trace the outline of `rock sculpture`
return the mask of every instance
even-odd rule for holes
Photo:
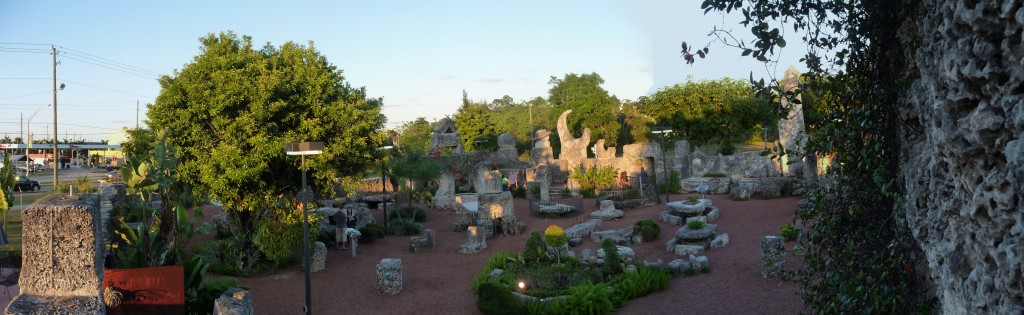
[[[606,221],[620,218],[624,215],[624,211],[615,209],[613,201],[609,200],[603,200],[600,205],[599,210],[595,211],[590,214],[592,218]]]
[[[221,296],[214,301],[214,306],[213,315],[254,315],[253,299],[252,294],[247,291],[240,288],[230,288],[221,294]]]
[[[784,174],[792,176],[797,169],[801,168],[804,148],[806,144],[806,136],[804,132],[804,116],[799,94],[795,102],[783,96],[781,102],[783,108],[788,109],[787,115],[784,119],[780,118],[778,122],[779,136],[779,141],[781,145],[785,150],[787,154],[783,156],[782,167]],[[798,88],[800,73],[791,65],[786,71],[784,75],[783,88],[786,91],[792,91]]]
[[[566,122],[567,117],[573,110],[565,110],[560,116],[557,122],[557,128],[561,146],[560,159],[566,160],[566,165],[571,168],[582,164],[587,157],[587,151],[590,141],[590,128],[584,128],[582,136],[578,138],[573,137]]]
[[[467,229],[467,239],[465,243],[459,246],[459,252],[466,254],[477,253],[487,248],[486,239],[482,233],[478,233],[477,226],[469,226]]]

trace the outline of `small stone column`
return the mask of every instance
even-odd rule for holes
[[[761,240],[761,273],[764,278],[771,277],[779,277],[784,269],[785,259],[784,239],[780,236],[764,236]]]
[[[311,260],[312,260],[310,272],[317,272],[325,269],[327,253],[326,245],[322,242],[318,241],[314,243]]]
[[[104,314],[105,310],[101,297],[102,291],[103,259],[105,255],[105,232],[107,228],[101,215],[99,197],[94,194],[69,196],[65,194],[54,194],[43,197],[23,211],[23,262],[19,284],[21,293],[7,306],[6,314]]]
[[[396,295],[400,293],[403,287],[402,267],[402,263],[401,259],[389,258],[384,258],[378,263],[376,268],[377,278],[377,289],[379,293],[390,295]]]

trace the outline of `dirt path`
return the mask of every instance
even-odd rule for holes
[[[415,253],[409,251],[408,237],[388,237],[369,244],[360,244],[358,257],[351,257],[342,251],[329,250],[326,269],[312,274],[313,311],[318,314],[477,314],[476,297],[469,285],[489,256],[499,250],[521,251],[529,232],[535,230],[541,231],[552,223],[567,228],[575,222],[587,219],[587,215],[564,219],[540,219],[529,216],[525,199],[515,199],[516,214],[527,224],[526,232],[518,236],[500,236],[487,240],[488,248],[479,254],[460,254],[456,248],[466,240],[465,232],[452,232],[448,226],[454,221],[454,214],[428,208],[428,221],[423,225],[436,231],[438,249]],[[796,285],[775,279],[763,279],[760,274],[760,238],[765,235],[776,235],[780,225],[791,222],[797,198],[735,202],[724,196],[709,196],[720,209],[718,233],[729,233],[730,245],[705,252],[712,269],[710,273],[687,277],[675,277],[667,290],[630,301],[617,314],[677,314],[688,313],[711,314],[792,314],[798,312],[802,305]],[[240,279],[253,293],[255,309],[258,314],[301,314],[304,301],[304,279],[300,267],[296,265],[267,276]],[[404,290],[396,297],[376,293],[375,266],[383,258],[400,258],[403,263]],[[678,228],[660,222],[661,233],[658,239],[650,243],[633,246],[639,261],[661,259],[666,263],[679,257],[665,251],[665,243]],[[628,226],[643,218],[656,219],[663,205],[627,210],[625,218],[602,223],[600,230],[616,229]],[[596,248],[596,244],[587,239],[581,246],[572,248],[576,252],[583,248]],[[798,267],[799,261],[792,257],[787,260],[787,271]],[[584,201],[588,213],[597,208],[593,199]],[[673,200],[681,200],[684,196],[673,196]]]

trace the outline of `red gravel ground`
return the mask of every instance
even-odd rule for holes
[[[409,250],[409,238],[393,236],[367,244],[360,244],[357,258],[350,257],[346,251],[329,250],[326,269],[312,274],[313,312],[319,314],[478,314],[475,304],[477,295],[469,288],[473,278],[484,266],[489,256],[499,250],[521,251],[530,231],[542,231],[551,223],[567,228],[575,222],[590,218],[587,214],[565,219],[540,219],[529,216],[525,199],[515,199],[516,215],[527,224],[526,232],[517,236],[500,236],[487,240],[488,249],[476,254],[460,254],[456,248],[466,240],[465,232],[453,232],[449,227],[454,221],[454,213],[428,209],[428,221],[423,225],[436,231],[438,249],[414,253]],[[785,198],[770,200],[731,201],[728,196],[708,196],[721,211],[718,223],[718,233],[729,233],[730,243],[725,247],[706,251],[712,271],[706,274],[675,277],[666,290],[629,301],[617,314],[793,314],[801,310],[802,304],[795,284],[772,278],[765,279],[760,274],[760,238],[765,235],[777,235],[779,226],[791,222],[795,212],[797,198]],[[272,275],[241,279],[253,295],[256,314],[301,314],[304,303],[304,276],[298,264],[285,268]],[[661,225],[661,235],[653,242],[632,246],[639,261],[660,259],[667,262],[680,257],[665,250],[665,243],[679,227],[657,221],[658,213],[664,209],[663,204],[649,207],[627,210],[623,219],[603,222],[599,230],[625,228],[644,218],[653,219]],[[375,265],[383,258],[400,258],[403,265],[403,290],[399,295],[389,296],[376,293]],[[792,270],[799,267],[799,258],[789,257],[785,269]],[[596,249],[596,244],[588,239],[580,246],[571,249],[578,253],[581,248]],[[585,200],[586,213],[596,210],[595,200]],[[681,200],[684,196],[674,195],[671,200]],[[795,245],[788,241],[787,249]]]

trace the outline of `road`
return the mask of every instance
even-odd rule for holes
[[[106,173],[108,172],[103,168],[87,168],[73,167],[69,169],[62,169],[58,171],[58,178],[61,187],[61,191],[67,191],[69,185],[74,183],[78,178],[85,177],[96,182],[98,184],[100,180],[107,180]],[[36,192],[21,192],[15,191],[13,195],[15,204],[20,204],[19,200],[48,194],[53,189],[52,185],[53,179],[52,169],[48,169],[42,171],[31,173],[28,177],[39,182],[41,187],[40,191]],[[19,210],[28,206],[27,205],[12,206],[12,210]]]

